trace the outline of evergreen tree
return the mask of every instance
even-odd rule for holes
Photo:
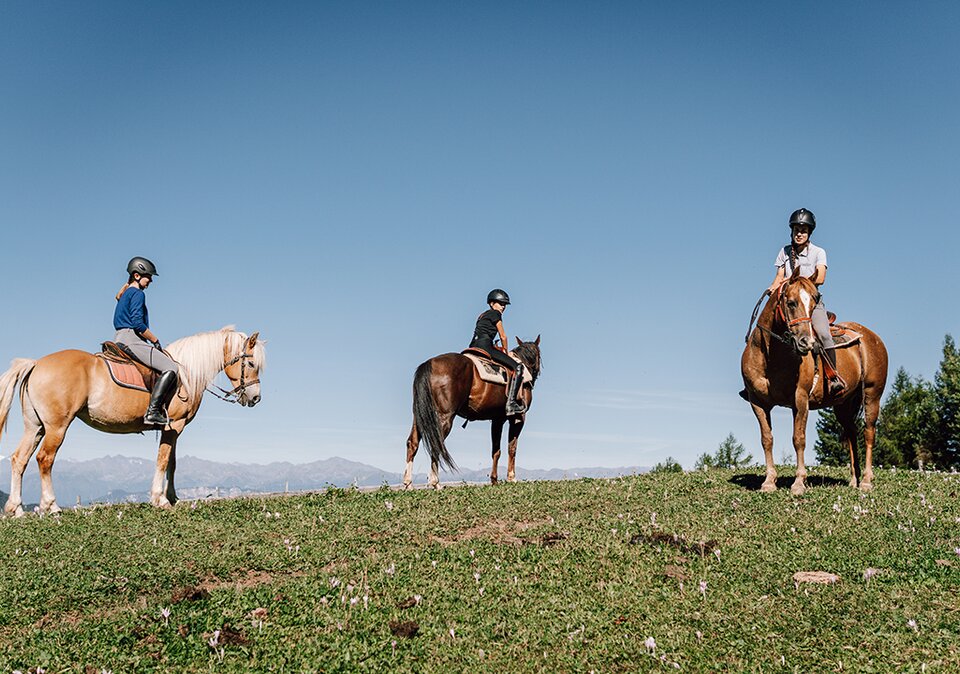
[[[945,468],[960,465],[960,353],[951,335],[945,337],[940,368],[935,377],[934,398],[937,415],[936,443],[933,448],[933,458],[936,465]]]
[[[912,379],[904,369],[899,368],[886,400],[882,406],[873,463],[884,466],[917,467],[921,461],[925,466],[934,464],[933,451],[937,435],[938,419],[933,388],[920,377]]]
[[[714,454],[704,453],[698,458],[695,466],[695,470],[705,470],[713,468],[725,469],[746,467],[752,463],[752,456],[748,454],[742,444],[738,442],[733,433],[730,433],[720,445]]]
[[[658,463],[652,468],[651,472],[657,473],[662,472],[683,472],[682,465],[671,456],[666,458],[664,461]]]
[[[840,441],[842,430],[833,408],[825,408],[818,411],[818,418],[816,426],[817,438],[814,448],[818,463],[822,465],[837,466],[849,466],[849,453],[847,449]],[[858,442],[859,456],[863,455],[863,423],[862,416],[857,419],[858,433]]]

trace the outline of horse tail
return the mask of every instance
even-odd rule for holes
[[[456,470],[456,466],[445,445],[441,431],[435,402],[430,384],[430,378],[432,374],[432,363],[428,360],[420,365],[416,371],[414,381],[414,401],[413,406],[414,418],[420,437],[428,449],[432,462],[447,466],[450,470]]]
[[[11,367],[0,376],[0,437],[5,428],[14,395],[18,382],[25,379],[35,366],[37,361],[29,359],[14,359],[11,363]]]

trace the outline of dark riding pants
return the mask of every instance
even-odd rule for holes
[[[517,363],[513,358],[496,348],[491,340],[475,340],[471,342],[470,347],[482,349],[488,353],[493,360],[504,366],[512,372],[516,369]]]

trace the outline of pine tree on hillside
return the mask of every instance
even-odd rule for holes
[[[656,473],[663,472],[683,472],[682,465],[671,456],[666,458],[665,460],[656,464],[650,471]]]
[[[695,470],[705,470],[713,468],[724,469],[747,467],[753,460],[752,455],[746,453],[744,446],[738,442],[733,433],[730,433],[720,445],[713,455],[705,452],[696,460]]]
[[[941,364],[935,378],[934,394],[935,404],[938,414],[938,423],[936,443],[933,450],[935,464],[941,468],[960,466],[960,353],[951,335],[945,337]]]
[[[897,372],[881,411],[873,462],[877,465],[916,468],[920,462],[927,466],[933,465],[933,449],[938,426],[933,387],[919,376],[913,380],[901,366]]]
[[[842,430],[833,408],[825,408],[818,411],[817,432],[817,440],[814,447],[818,463],[822,465],[837,466],[848,466],[850,458],[847,448],[840,442]],[[864,425],[862,413],[857,417],[858,443],[858,458],[862,459],[864,455],[863,432]]]

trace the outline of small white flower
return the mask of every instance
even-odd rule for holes
[[[656,648],[656,643],[655,638],[651,636],[646,639],[644,643],[645,646],[651,654],[655,652]]]
[[[655,527],[656,525],[656,521],[657,515],[656,511],[651,514],[651,526]]]
[[[482,587],[480,587],[479,590],[479,595],[482,596],[483,596],[484,592],[484,588]]]
[[[919,631],[919,628],[917,623],[914,619],[910,619],[907,623],[910,628],[917,632]]]
[[[477,572],[476,571],[473,575],[474,578],[477,583],[479,583],[480,578],[480,574]]]
[[[879,570],[874,568],[867,568],[863,574],[863,580],[868,581],[873,577],[879,573]]]
[[[699,583],[699,589],[703,597],[705,598],[706,588],[707,590],[707,585],[706,581],[702,580]]]
[[[454,628],[450,628],[449,633],[451,637],[451,638],[455,638],[455,632]]]
[[[471,549],[469,552],[471,558],[475,557],[475,550]]]
[[[212,648],[216,648],[219,642],[220,630],[215,630],[212,637],[208,641],[208,645]]]
[[[717,548],[713,550],[713,553],[716,557],[719,562],[720,558],[720,550],[721,549]]]
[[[395,571],[395,564],[391,563],[389,567],[384,572],[388,575],[394,575]]]
[[[340,585],[340,580],[336,577],[331,577],[329,583],[331,587],[331,588],[335,588]]]
[[[394,505],[392,501],[385,501],[385,506],[388,511],[392,511],[394,507]]]
[[[350,605],[352,606],[356,605],[359,601],[359,597],[352,597],[350,600]]]

